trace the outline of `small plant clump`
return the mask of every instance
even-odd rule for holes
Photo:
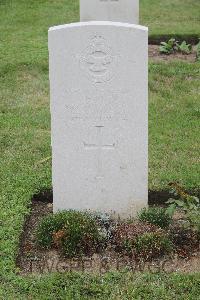
[[[178,40],[177,42],[176,39],[172,38],[169,41],[165,42],[161,42],[159,49],[160,53],[162,54],[166,54],[168,55],[177,52],[181,52],[183,54],[190,54],[192,50],[192,48],[191,44],[187,44],[187,42],[186,41],[182,41],[180,44]]]
[[[160,52],[160,53],[169,55],[170,54],[178,50],[178,42],[173,38],[172,37],[169,41],[165,42],[161,42],[161,44],[159,48]]]
[[[146,260],[155,258],[171,253],[173,250],[173,245],[167,234],[161,231],[159,231],[155,232],[145,233],[137,238],[134,244],[136,255]]]
[[[56,213],[52,215],[49,215],[43,218],[38,227],[36,237],[37,235],[37,241],[40,246],[46,248],[50,248],[54,247],[60,249],[66,257],[72,257],[84,255],[90,255],[94,253],[103,241],[103,237],[95,220],[93,216],[86,212],[81,212],[70,210]]]
[[[187,55],[191,53],[192,49],[192,45],[191,44],[187,44],[186,40],[185,42],[184,40],[181,44],[177,43],[178,51],[182,53],[183,54],[187,54]]]
[[[172,220],[172,216],[169,215],[171,214],[168,214],[166,209],[165,208],[155,207],[149,207],[151,208],[146,208],[142,209],[140,213],[138,215],[139,220],[143,222],[147,222],[158,226],[161,228],[166,228],[171,224]]]
[[[178,199],[170,198],[167,202],[167,204],[170,204],[167,210],[168,214],[172,216],[174,216],[173,215],[177,209],[181,209],[184,213],[186,218],[185,227],[189,227],[196,231],[200,233],[200,203],[199,199],[195,196],[190,195],[184,191],[184,190],[178,183],[174,182],[175,183],[170,183],[171,189],[171,193],[173,193],[175,197],[179,198]]]
[[[166,254],[170,253],[173,249],[172,244],[167,235],[162,229],[153,224],[145,223],[139,222],[141,223],[134,223],[130,224],[124,223],[117,226],[113,233],[113,242],[115,246],[115,250],[118,252],[124,253],[128,255],[133,256],[137,259],[138,258],[146,260]]]

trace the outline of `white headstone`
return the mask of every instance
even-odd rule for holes
[[[90,22],[86,23],[77,23],[49,28],[50,77],[51,99],[53,175],[53,183],[54,211],[65,209],[90,210],[105,212],[119,215],[123,217],[134,216],[138,210],[147,205],[148,195],[147,165],[148,157],[148,81],[147,77],[148,69],[148,31],[146,27],[121,23],[105,22]]]
[[[80,21],[110,21],[130,23],[135,24],[139,24],[139,0],[80,0]]]

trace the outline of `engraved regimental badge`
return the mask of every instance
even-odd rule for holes
[[[108,81],[113,77],[114,73],[114,68],[116,64],[116,56],[114,55],[112,50],[108,45],[105,39],[101,36],[97,35],[91,39],[90,45],[85,49],[81,55],[80,60],[80,66],[82,70],[88,78],[90,80],[94,83],[104,83]]]

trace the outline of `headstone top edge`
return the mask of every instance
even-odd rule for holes
[[[50,27],[48,31],[49,32],[71,28],[81,27],[88,26],[96,26],[94,25],[103,26],[112,26],[128,28],[132,28],[148,32],[148,27],[145,26],[128,23],[119,22],[105,21],[90,21],[88,22],[79,22],[66,24]]]

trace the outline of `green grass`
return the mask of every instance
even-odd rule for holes
[[[1,19],[0,26],[1,31],[0,42],[0,59],[4,58],[4,64],[12,64],[16,62],[29,63],[33,62],[41,63],[47,56],[47,31],[50,26],[71,22],[75,22],[79,20],[79,9],[78,0],[28,0],[0,0],[0,15]],[[174,35],[181,38],[187,38],[190,36],[200,37],[200,13],[200,0],[140,0],[140,23],[149,27],[149,31],[151,39],[158,40],[163,35],[167,37]],[[14,49],[17,50],[13,56]]]
[[[145,25],[149,27],[149,32],[151,39],[158,40],[160,36],[174,36],[182,38],[182,39],[187,38],[187,39],[191,36],[200,36],[200,25],[199,27],[200,19],[200,0],[140,0],[140,23]]]
[[[163,273],[157,274],[146,274],[126,272],[119,273],[111,273],[101,276],[94,276],[86,274],[80,274],[76,273],[68,274],[52,274],[42,277],[35,277],[11,279],[10,282],[2,284],[2,292],[0,293],[1,299],[26,299],[45,300],[64,299],[68,300],[81,299],[114,299],[125,300],[129,299],[140,300],[158,300],[156,299],[167,300],[175,299],[178,300],[200,300],[200,274],[188,275],[174,274],[168,275]]]
[[[38,299],[39,294],[44,295],[39,299],[55,299],[56,292],[60,300],[65,293],[69,293],[68,299],[77,299],[70,296],[77,290],[77,294],[85,293],[81,299],[85,299],[87,294],[94,298],[97,293],[112,293],[112,285],[117,286],[111,298],[120,299],[120,288],[113,278],[101,283],[95,279],[84,277],[70,279],[58,275],[41,278],[35,278],[21,279],[13,274],[15,270],[15,259],[18,247],[18,243],[25,215],[28,213],[31,196],[39,190],[51,187],[50,138],[49,90],[48,73],[47,29],[51,25],[70,22],[78,20],[78,2],[74,0],[64,0],[10,1],[0,0],[0,106],[0,167],[0,240],[0,274],[12,279],[10,283],[2,281],[2,285],[0,289],[0,298],[5,299],[26,299],[27,295],[33,294],[33,299]],[[200,115],[199,96],[199,64],[181,63],[176,62],[169,64],[150,64],[149,75],[150,104],[149,109],[149,149],[150,171],[149,188],[160,190],[166,187],[169,181],[179,180],[189,189],[196,189],[199,185],[199,119]],[[131,279],[128,283],[128,295],[134,295],[135,299],[141,299],[140,295],[145,295],[146,299],[156,299],[160,294],[160,299],[170,299],[170,293],[175,293],[178,299],[198,299],[197,286],[197,277],[185,276],[164,278],[147,276],[148,286],[143,279],[136,281],[131,287]],[[200,1],[189,1],[195,5],[191,8],[190,23],[192,29],[196,32],[198,23],[195,15]],[[152,15],[152,34],[160,27],[167,29]],[[186,294],[182,293],[183,297],[188,294],[188,298],[179,298],[178,294],[182,287]],[[182,26],[177,23],[181,30],[188,29],[188,23]],[[170,1],[159,1],[159,3],[167,3]],[[5,297],[6,289],[9,294]],[[189,8],[185,11],[189,15]],[[156,1],[151,1],[154,6]],[[173,3],[181,3],[174,0]],[[150,9],[148,15],[152,14]],[[182,16],[181,9],[179,13]]]
[[[199,187],[199,149],[200,137],[199,133],[200,101],[199,91],[200,81],[200,74],[199,63],[194,64],[176,62],[168,64],[150,64],[150,70],[149,87],[150,91],[149,122],[149,185],[150,189],[160,189],[165,187],[167,182],[177,180],[179,181],[189,189],[194,189]]]

